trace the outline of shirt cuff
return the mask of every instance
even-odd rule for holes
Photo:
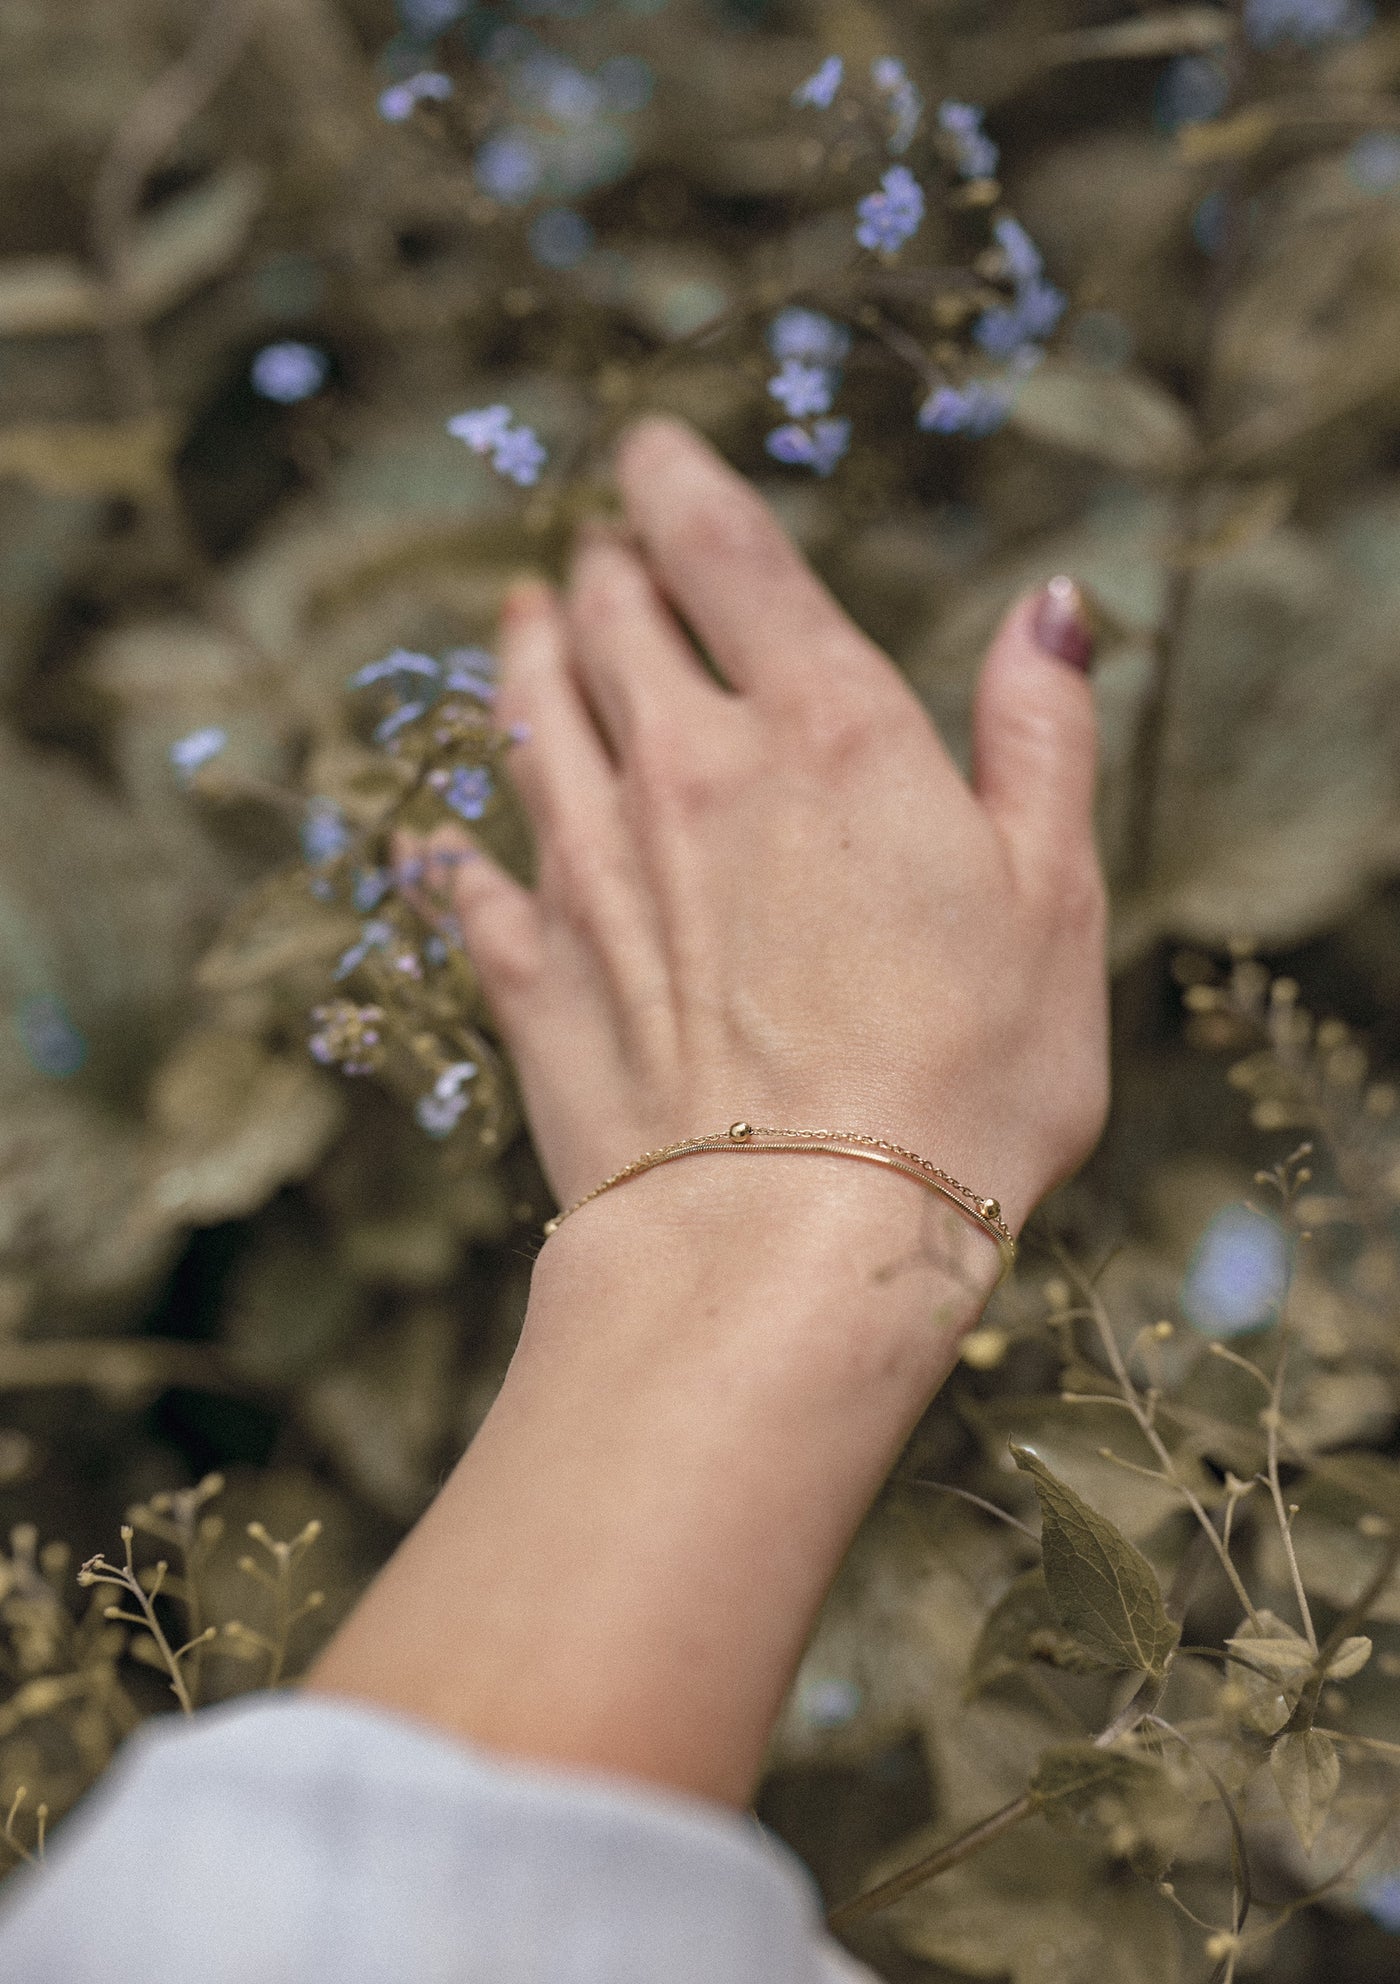
[[[0,1974],[35,1984],[362,1984],[878,1984],[825,1933],[816,1885],[798,1858],[756,1822],[705,1801],[619,1778],[511,1760],[459,1743],[409,1719],[333,1697],[300,1694],[258,1697],[147,1726],[132,1739],[103,1783],[61,1827],[44,1866],[11,1876],[0,1907]]]

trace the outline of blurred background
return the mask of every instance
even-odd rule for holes
[[[461,955],[405,985],[371,843],[406,788],[347,681],[386,654],[488,654],[502,590],[523,569],[559,574],[576,518],[606,503],[606,445],[631,411],[660,406],[694,421],[763,488],[852,615],[894,655],[959,752],[980,648],[1010,598],[1059,571],[1089,587],[1101,617],[1102,846],[1114,893],[1116,1109],[1101,1151],[1044,1217],[1104,1278],[1128,1330],[1188,1308],[1207,1335],[1248,1330],[1262,1265],[1226,1217],[1322,1113],[1385,1130],[1400,1053],[1400,22],[1358,0],[1247,0],[1242,9],[1065,0],[171,0],[0,0],[0,1532],[17,1524],[0,1581],[0,1799],[73,1803],[135,1719],[171,1705],[141,1649],[80,1612],[72,1567],[113,1544],[124,1509],[220,1474],[226,1532],[196,1545],[208,1618],[250,1620],[266,1594],[237,1567],[247,1521],[281,1538],[323,1522],[307,1571],[326,1601],[291,1631],[293,1671],[414,1518],[483,1416],[512,1349],[547,1197]],[[964,1717],[960,1672],[1011,1567],[1004,1530],[912,1488],[886,1497],[858,1551],[853,1590],[784,1717],[760,1811],[799,1848],[835,1902],[923,1824],[952,1829],[993,1805],[1029,1709],[1013,1692]],[[890,1979],[1149,1984],[1220,1974],[1103,1855],[1050,1866],[1035,1903],[1006,1891],[861,1946]],[[1306,1420],[1317,1448],[1392,1459],[1400,1410],[1392,1228],[1400,1166],[1368,1189],[1368,1244],[1344,1245],[1314,1300]],[[900,1471],[972,1483],[1056,1386],[1045,1330],[1051,1257],[1032,1246]],[[1394,1975],[1400,1880],[1294,1914],[1239,1970],[1273,1981]],[[772,318],[796,306],[842,325],[839,462],[778,458]],[[999,214],[1026,230],[1065,306],[1037,363],[995,346],[984,317],[1015,276],[987,230]],[[928,191],[928,213],[907,251],[856,250],[853,211],[900,159]],[[497,404],[541,437],[542,473],[502,474],[446,421]],[[1268,1012],[1320,1014],[1304,1100],[1250,1053]],[[219,1643],[202,1678],[209,1697],[267,1678],[252,1652]],[[919,418],[933,394],[990,376],[995,416]],[[498,778],[481,829],[526,872],[525,829]],[[332,1066],[368,1010],[384,1018],[358,1081]],[[994,153],[971,161],[945,105],[979,109]],[[845,61],[843,93],[792,98],[834,53]],[[1281,1851],[1260,1877],[1276,1900],[1309,1885]],[[1393,1654],[1372,1726],[1400,1739]],[[491,740],[465,722],[451,764],[488,764]],[[470,1106],[455,1107],[464,1057],[478,1073]]]

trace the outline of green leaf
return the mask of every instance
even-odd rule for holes
[[[1057,1620],[1084,1649],[1114,1668],[1140,1671],[1160,1679],[1179,1638],[1179,1629],[1167,1618],[1156,1576],[1146,1558],[1110,1523],[1053,1474],[1031,1449],[1012,1443],[1011,1451],[1017,1466],[1031,1475],[1042,1510],[1042,1553],[1046,1585]]]
[[[1034,1567],[1014,1579],[986,1619],[970,1662],[965,1693],[969,1700],[1030,1662],[1043,1662],[1063,1670],[1078,1673],[1104,1672],[1106,1662],[1088,1651],[1060,1624],[1052,1606],[1042,1570]]]
[[[1274,1744],[1270,1758],[1272,1774],[1285,1810],[1305,1850],[1311,1851],[1328,1813],[1340,1781],[1340,1762],[1332,1739],[1312,1729],[1285,1734]]]
[[[1087,1740],[1050,1746],[1042,1753],[1030,1781],[1030,1789],[1039,1809],[1053,1822],[1066,1823],[1092,1812],[1108,1794],[1132,1791],[1145,1783],[1157,1784],[1161,1777],[1160,1770],[1147,1760],[1100,1747]]]

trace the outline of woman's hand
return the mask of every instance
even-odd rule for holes
[[[538,838],[538,889],[529,892],[484,855],[455,870],[454,913],[517,1069],[538,1152],[560,1202],[569,1203],[643,1150],[745,1119],[768,1125],[860,1130],[910,1146],[1001,1204],[1012,1226],[1087,1154],[1101,1127],[1107,1094],[1103,891],[1091,832],[1096,722],[1084,672],[1090,642],[1067,581],[1014,608],[991,647],[977,693],[974,784],[967,785],[910,688],[824,591],[757,494],[684,427],[651,418],[625,437],[616,468],[634,541],[598,532],[581,546],[563,602],[540,584],[517,588],[504,612],[501,722],[528,726],[510,764]],[[698,641],[726,686],[700,663]]]

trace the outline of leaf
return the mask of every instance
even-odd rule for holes
[[[1011,419],[1023,433],[1133,473],[1175,477],[1189,468],[1197,451],[1191,416],[1181,402],[1143,373],[1104,371],[1059,358],[1047,360],[1021,385]]]
[[[1042,1549],[1046,1584],[1058,1621],[1085,1649],[1117,1668],[1141,1671],[1160,1678],[1179,1637],[1179,1629],[1167,1618],[1156,1576],[1147,1560],[1117,1529],[1056,1477],[1030,1448],[1013,1444],[1011,1450],[1017,1466],[1032,1476],[1042,1512]]]
[[[1147,1781],[1156,1782],[1161,1773],[1148,1761],[1098,1746],[1087,1740],[1051,1746],[1044,1752],[1031,1778],[1030,1790],[1039,1809],[1054,1822],[1063,1823],[1090,1811],[1103,1794]]]
[[[1254,1668],[1260,1668],[1281,1680],[1305,1674],[1314,1666],[1315,1655],[1304,1639],[1266,1638],[1249,1638],[1237,1637],[1226,1642],[1231,1648],[1237,1647]]]
[[[1332,1739],[1312,1729],[1285,1734],[1272,1746],[1270,1768],[1284,1808],[1305,1850],[1310,1851],[1323,1826],[1340,1781],[1340,1761]]]
[[[1326,1673],[1327,1679],[1338,1680],[1351,1678],[1362,1670],[1370,1659],[1373,1648],[1372,1640],[1365,1636],[1358,1635],[1345,1638],[1328,1664]]]
[[[1104,1662],[1088,1652],[1061,1626],[1053,1610],[1043,1572],[1037,1567],[1016,1577],[986,1618],[969,1666],[965,1692],[970,1700],[1029,1662],[1044,1662],[1066,1671],[1081,1673],[1104,1672]]]

